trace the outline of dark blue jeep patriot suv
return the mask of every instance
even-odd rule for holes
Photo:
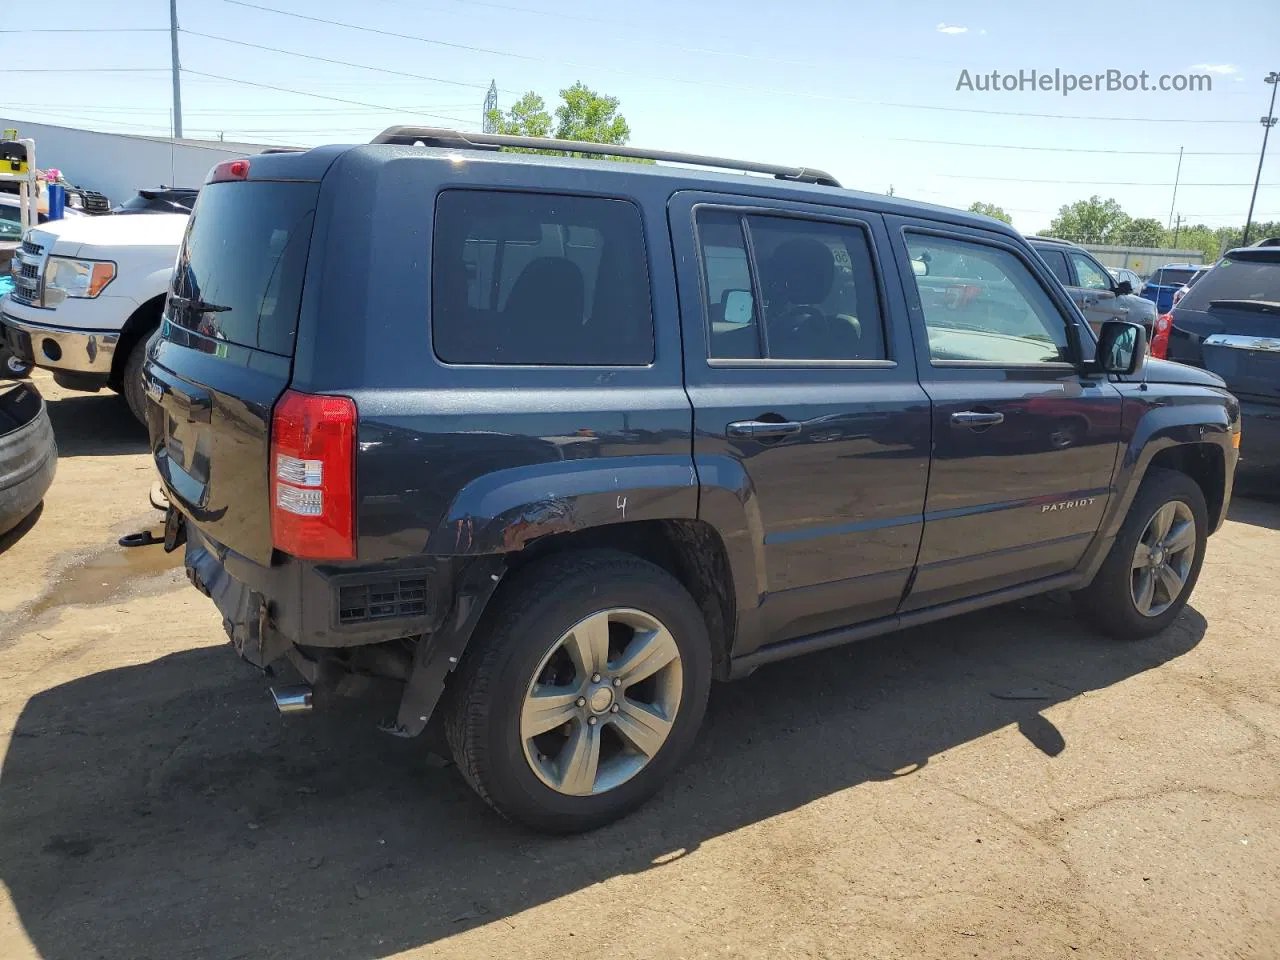
[[[1095,335],[1052,272],[1019,234],[994,219],[841,188],[824,172],[623,148],[398,127],[367,144],[263,155],[218,165],[200,193],[144,373],[152,451],[170,501],[166,545],[185,544],[188,577],[217,604],[234,647],[253,665],[299,673],[297,685],[273,690],[283,711],[365,687],[394,690],[386,729],[412,737],[437,716],[461,774],[501,814],[544,831],[584,830],[620,816],[653,794],[692,746],[713,680],[742,676],[769,662],[1050,590],[1070,590],[1099,629],[1125,639],[1153,634],[1176,618],[1196,583],[1207,538],[1227,513],[1239,443],[1239,405],[1212,372],[1147,358],[1142,326],[1111,320]],[[499,146],[616,154],[684,164],[629,163],[501,151]]]

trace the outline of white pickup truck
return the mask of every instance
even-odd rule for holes
[[[147,340],[158,327],[174,264],[189,218],[183,214],[158,213],[74,218],[53,222],[28,230],[11,263],[14,290],[0,301],[0,320],[7,345],[16,357],[52,371],[60,386],[96,392],[105,386],[122,394],[136,417],[144,420],[145,404],[140,375]]]

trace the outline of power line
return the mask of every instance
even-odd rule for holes
[[[182,33],[226,43],[336,65],[366,70],[418,80],[433,82],[486,91],[489,85],[485,83],[471,83],[418,74],[302,53],[285,49],[248,42],[186,29],[182,29]],[[503,92],[516,93],[510,90]]]
[[[183,67],[182,72],[190,75],[220,80],[243,85],[304,96],[375,109],[457,122],[455,118],[417,110],[409,110],[344,98],[340,98],[258,82],[239,79],[190,69]]]
[[[327,19],[250,3],[245,0],[223,0],[230,4],[291,17],[302,20],[347,28],[379,35],[412,40],[430,44],[468,51],[508,57],[529,61],[542,61],[544,58],[424,37],[331,20]]]
[[[168,28],[144,28],[79,27],[77,28],[10,28],[0,29],[0,34],[39,33],[135,33],[168,32]]]
[[[169,68],[139,68],[107,67],[89,68],[91,67],[71,68],[0,68],[0,73],[20,73],[24,74],[41,73],[129,73],[158,72],[169,72]]]
[[[977,175],[964,175],[940,173],[935,176],[951,179],[976,180],[996,182],[1081,185],[1090,186],[1125,186],[1172,187],[1173,183],[1161,183],[1138,181],[1106,181],[1084,180],[1040,179],[997,177]],[[1229,187],[1252,186],[1252,183],[1200,183],[1182,182],[1181,187]],[[1262,184],[1268,187],[1280,185],[1273,183]]]
[[[1110,117],[1086,115],[1052,114],[879,101],[837,95],[754,87],[735,84],[641,73],[605,65],[591,64],[463,44],[308,15],[240,0],[223,0],[233,5],[322,24],[384,36],[532,62],[543,62],[609,72],[651,80],[797,98],[853,103],[874,106],[999,116],[1102,121],[1109,122],[1144,123],[1246,124],[1252,121],[1213,118],[1207,119],[1135,117]]]
[[[997,149],[1040,151],[1058,153],[1074,153],[1157,156],[1177,156],[1178,152],[1168,151],[1103,149],[1048,146],[1036,146],[948,141],[908,138],[885,137],[880,139],[895,142]],[[1187,151],[1185,156],[1252,156],[1251,151]]]

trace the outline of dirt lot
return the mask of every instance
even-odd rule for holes
[[[1007,608],[763,669],[747,681],[715,688],[708,721],[692,761],[656,801],[626,822],[585,837],[547,840],[497,821],[421,744],[380,735],[362,708],[289,720],[274,715],[262,679],[230,653],[214,610],[158,547],[124,552],[114,538],[153,521],[143,439],[118,400],[60,393],[41,377],[63,452],[56,483],[35,523],[0,542],[0,958],[145,958],[606,957],[1280,957],[1280,590],[1280,505],[1238,499],[1226,529],[1212,541],[1199,589],[1176,627],[1154,641],[1116,645],[1081,629],[1053,599]]]

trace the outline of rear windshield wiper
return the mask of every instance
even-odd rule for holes
[[[1280,301],[1237,299],[1219,299],[1209,301],[1208,306],[1212,308],[1221,308],[1255,310],[1261,312],[1280,312]]]
[[[203,313],[218,312],[226,312],[232,310],[232,306],[227,306],[209,303],[197,298],[188,298],[170,294],[169,301],[180,307]]]

